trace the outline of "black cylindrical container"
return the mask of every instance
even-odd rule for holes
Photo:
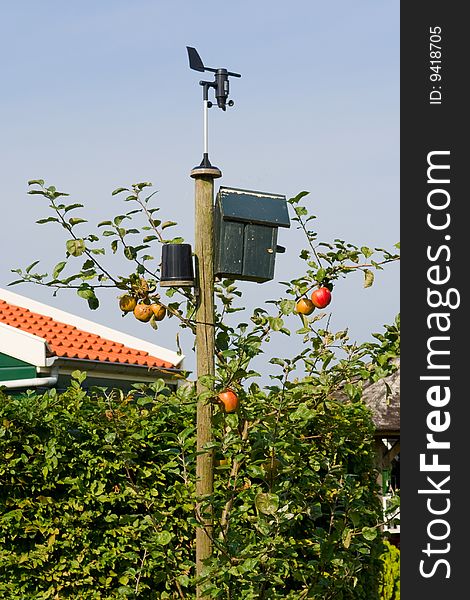
[[[161,274],[160,285],[164,287],[190,287],[194,286],[194,276],[191,244],[163,244],[162,249]]]

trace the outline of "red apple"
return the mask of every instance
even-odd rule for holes
[[[331,301],[331,293],[328,288],[323,286],[313,291],[311,295],[311,300],[314,305],[318,308],[325,308]]]
[[[239,403],[239,399],[237,395],[234,391],[228,388],[222,392],[218,394],[218,398],[220,402],[224,406],[225,412],[230,413],[234,412],[238,409]]]

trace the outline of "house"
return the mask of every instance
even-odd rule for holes
[[[381,500],[383,507],[384,521],[383,530],[389,534],[389,540],[399,548],[400,542],[400,508],[392,509],[400,491],[400,360],[398,356],[394,361],[397,368],[393,373],[372,383],[365,382],[362,393],[362,400],[370,410],[374,427],[375,468],[376,468]],[[335,397],[344,401],[348,398],[344,392],[340,392]]]
[[[388,376],[364,387],[362,398],[371,411],[375,429],[374,439],[375,447],[376,467],[379,474],[378,481],[381,488],[384,512],[388,520],[383,529],[390,534],[390,540],[399,547],[400,531],[400,516],[399,509],[390,513],[389,508],[395,495],[399,494],[400,486],[400,361],[398,357],[395,361],[398,369]]]
[[[136,382],[151,382],[161,378],[174,387],[181,376],[184,356],[173,351],[25,297],[0,288],[0,388],[19,391],[27,389],[55,387],[62,390],[68,387],[71,373],[76,370],[85,371],[87,376],[84,386],[116,387],[126,391]]]

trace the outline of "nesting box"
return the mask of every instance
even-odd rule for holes
[[[290,223],[285,196],[234,188],[220,187],[216,198],[214,222],[215,234],[215,277],[226,277],[232,279],[265,282],[273,279],[276,253],[286,251],[282,247],[277,245],[278,227],[290,227]]]

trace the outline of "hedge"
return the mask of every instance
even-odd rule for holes
[[[54,390],[6,396],[0,392],[0,442],[3,458],[0,471],[0,596],[11,600],[42,599],[195,598],[194,538],[198,520],[195,515],[195,393],[192,385],[185,385],[172,393],[161,380],[147,388],[138,385],[129,395],[115,390],[83,390],[84,374],[76,373],[70,388],[61,394]],[[214,556],[206,567],[205,580],[210,598],[309,598],[346,600],[379,598],[379,555],[383,548],[378,531],[380,511],[373,467],[373,427],[368,410],[359,402],[342,403],[318,399],[318,382],[307,381],[265,391],[252,384],[243,397],[240,412],[227,415],[216,408],[214,418],[215,492],[207,501],[214,513]]]

